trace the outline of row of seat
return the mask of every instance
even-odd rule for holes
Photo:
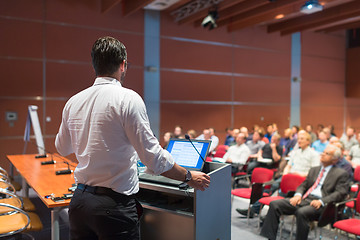
[[[352,195],[356,198],[351,198],[346,201],[339,203],[334,203],[328,204],[319,219],[317,219],[317,226],[322,227],[328,224],[332,224],[333,227],[354,235],[360,236],[360,219],[355,218],[355,212],[360,213],[360,194],[358,194],[360,181],[360,166],[354,170],[354,184],[351,189]],[[259,201],[261,205],[260,211],[263,205],[269,205],[271,201],[285,198],[281,196],[271,196],[263,191],[273,183],[273,178],[274,172],[271,170],[263,168],[255,168],[253,172],[252,171],[250,186],[247,188],[236,188],[231,191],[232,197],[246,198],[250,200],[248,210],[247,219],[249,223],[250,210],[253,203]],[[288,174],[282,177],[279,190],[287,197],[291,197],[295,192],[297,188],[305,179],[305,178],[295,174]],[[340,212],[346,207],[355,210],[352,218],[337,221],[339,212]],[[240,178],[248,178],[251,176],[244,175],[236,177],[235,182]],[[283,226],[284,220],[281,220],[280,235],[280,240]],[[259,215],[258,227],[260,228],[260,212]],[[291,238],[293,233],[293,226],[291,232]],[[292,226],[294,225],[295,218],[294,217]]]
[[[35,239],[30,235],[26,232],[35,231],[41,231],[43,227],[42,223],[38,215],[34,211],[36,210],[34,205],[29,198],[23,198],[17,195],[16,191],[21,189],[20,185],[15,187],[12,183],[11,179],[6,170],[0,167],[0,237],[16,236],[18,240],[19,239]]]

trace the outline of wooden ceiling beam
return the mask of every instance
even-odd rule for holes
[[[230,19],[237,14],[245,12],[255,8],[260,7],[266,4],[270,4],[268,0],[246,0],[242,2],[241,2],[236,5],[232,6],[231,8],[227,8],[219,12],[218,13],[219,19],[217,22],[218,27],[223,26],[228,24]],[[201,19],[194,22],[194,26],[200,26],[201,24],[202,19]]]
[[[108,11],[116,5],[122,1],[120,0],[101,0],[101,12],[104,13],[108,12]]]
[[[150,3],[154,1],[152,0],[122,0],[123,14],[123,16],[127,16],[141,9]]]
[[[239,16],[239,20],[234,20],[229,24],[228,29],[229,32],[235,31],[241,29],[259,24],[265,22],[272,21],[276,18],[275,17],[281,14],[285,16],[286,18],[286,15],[294,14],[298,13],[300,8],[304,3],[303,1],[299,1],[288,5],[280,5],[280,7],[274,8],[273,11],[265,12],[263,14],[256,16],[255,15],[251,16],[244,20],[244,16]],[[327,3],[336,0],[323,0],[322,3]]]
[[[351,22],[349,22],[345,23],[329,27],[327,27],[320,29],[316,30],[316,32],[323,32],[328,33],[341,30],[345,30],[359,28],[360,26],[360,20],[357,21]]]
[[[179,21],[177,22],[180,24],[184,24],[194,22],[201,19],[202,20],[208,13],[208,9],[204,9],[186,18],[182,19]],[[217,7],[218,12],[231,7],[243,1],[244,0],[226,0],[224,1],[219,3]],[[265,0],[260,0],[263,1]],[[255,0],[257,1],[259,0]]]
[[[173,4],[167,8],[166,7],[165,12],[169,13],[169,14],[173,11],[174,11],[184,5],[189,3],[192,0],[180,0],[180,1]]]
[[[360,8],[355,11],[344,15],[335,15],[330,18],[327,18],[321,21],[319,20],[315,22],[307,22],[303,24],[300,26],[295,27],[286,29],[286,30],[281,31],[281,36],[286,35],[310,29],[312,29],[325,25],[333,23],[344,20],[350,18],[360,16]]]
[[[358,11],[360,8],[360,1],[355,1],[347,3],[342,5],[336,6],[326,9],[322,11],[307,15],[305,15],[292,19],[278,23],[270,24],[268,27],[268,33],[279,31],[284,32],[290,31],[288,30],[298,28],[302,26],[314,24],[318,22],[323,22],[330,19],[348,14]]]
[[[291,14],[298,12],[299,7],[304,3],[298,3],[296,4],[291,6],[287,6],[283,8],[278,8],[271,12],[265,13],[261,15],[254,17],[249,18],[244,20],[234,21],[229,24],[228,29],[229,32],[235,31],[241,29],[259,24],[265,22],[274,20],[276,16],[280,15],[281,14],[285,16]]]
[[[230,21],[226,22],[228,23],[228,31],[238,30],[236,28],[233,29],[233,26],[236,26],[237,23],[249,20],[249,19],[253,19],[263,15],[271,13],[275,11],[281,10],[289,6],[293,5],[297,3],[303,2],[303,0],[278,0],[274,2],[268,2],[267,4],[254,8],[242,13],[236,15],[236,16],[232,17]],[[219,27],[223,24],[219,22]]]

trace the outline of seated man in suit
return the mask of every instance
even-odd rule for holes
[[[279,217],[282,215],[295,215],[297,228],[296,233],[296,240],[302,240],[307,239],[309,230],[309,222],[313,219],[318,219],[324,207],[324,205],[330,202],[338,202],[344,200],[349,190],[348,173],[344,170],[333,165],[335,165],[341,156],[341,150],[337,147],[332,145],[328,145],[320,157],[321,165],[310,169],[306,179],[297,189],[293,198],[274,201],[270,203],[270,207],[266,217],[260,234],[269,239],[276,239],[277,229],[278,231]]]

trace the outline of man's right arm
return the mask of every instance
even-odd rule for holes
[[[210,182],[210,176],[202,172],[196,171],[190,171],[191,173],[192,178],[187,184],[195,189],[197,189],[203,191],[209,186]],[[175,163],[173,167],[169,170],[161,174],[162,175],[169,178],[175,179],[181,181],[185,181],[185,176],[187,172],[188,171],[184,168]]]
[[[128,108],[125,112],[124,121],[124,128],[127,136],[130,142],[138,154],[141,160],[153,174],[160,174],[166,177],[181,181],[184,181],[187,170],[175,163],[169,152],[163,149],[154,135],[151,130],[145,106],[140,96],[136,94],[131,96],[134,98],[129,99]],[[200,172],[192,171],[192,178],[188,183],[189,186],[202,190],[208,186],[210,181],[210,177],[204,173]]]
[[[71,142],[71,138],[69,130],[67,125],[66,120],[64,117],[65,111],[63,111],[62,115],[62,121],[59,130],[58,134],[56,135],[55,144],[57,150],[62,156],[66,156],[74,152],[72,148]]]

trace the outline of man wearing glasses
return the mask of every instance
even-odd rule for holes
[[[294,214],[296,217],[296,223],[297,227],[296,232],[296,240],[302,240],[307,239],[309,230],[309,221],[318,219],[326,204],[332,202],[339,202],[344,200],[349,190],[348,173],[344,170],[333,165],[335,165],[341,156],[341,150],[337,147],[329,144],[321,155],[321,166],[311,168],[306,179],[297,189],[295,195],[291,198],[274,201],[270,203],[270,207],[266,217],[260,234],[269,239],[276,239],[277,229],[278,231],[279,217],[282,215],[290,215]]]

